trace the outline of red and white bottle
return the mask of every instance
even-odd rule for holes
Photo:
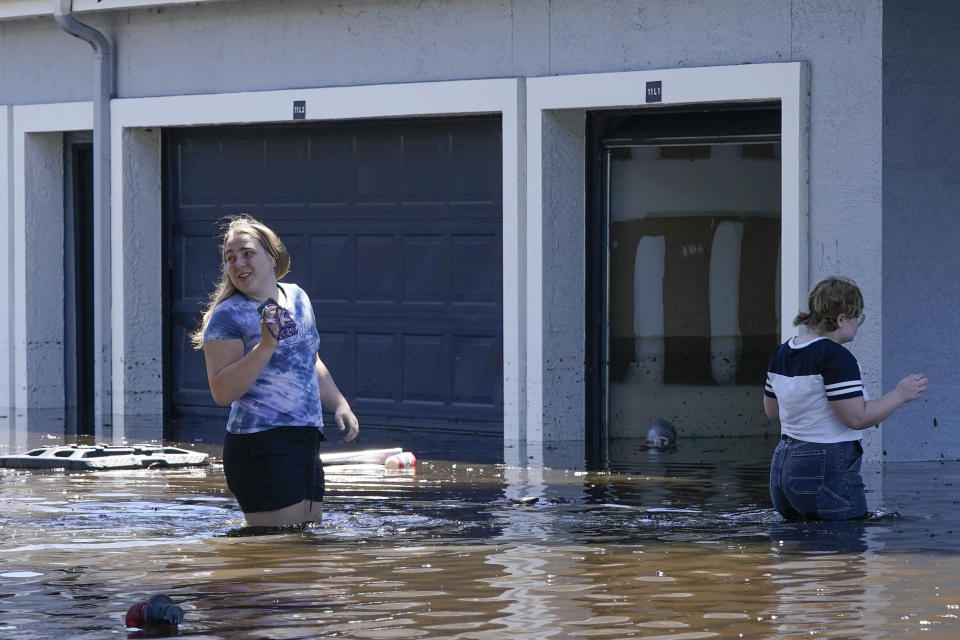
[[[389,456],[384,462],[384,466],[389,470],[403,470],[415,468],[416,463],[416,458],[413,453],[404,451],[400,453]]]

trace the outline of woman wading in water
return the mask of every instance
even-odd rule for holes
[[[231,406],[223,452],[224,471],[230,491],[236,496],[248,525],[274,527],[320,522],[324,489],[323,467],[319,457],[319,444],[323,439],[322,405],[334,412],[336,423],[346,442],[358,436],[358,421],[318,354],[319,338],[311,303],[306,293],[295,284],[277,282],[289,272],[290,258],[276,233],[252,217],[241,215],[230,218],[221,237],[222,274],[216,291],[212,294],[200,328],[191,336],[194,347],[203,349],[210,389],[217,404]]]
[[[860,474],[862,430],[879,423],[904,404],[920,397],[926,391],[927,379],[923,374],[912,374],[902,379],[894,390],[876,400],[869,400],[865,393],[857,359],[842,345],[853,340],[865,318],[863,297],[858,287],[850,280],[833,276],[817,284],[809,294],[808,311],[799,313],[794,321],[795,326],[803,325],[811,331],[806,335],[792,338],[774,351],[769,362],[764,401],[766,415],[781,422],[782,436],[772,458],[769,485],[771,497],[776,510],[788,520],[845,520],[863,517],[867,512],[864,485]]]

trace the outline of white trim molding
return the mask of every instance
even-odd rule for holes
[[[544,220],[554,212],[545,211],[547,184],[557,184],[562,176],[546,175],[544,168],[548,163],[547,152],[555,134],[547,129],[575,117],[584,118],[587,110],[720,102],[779,100],[781,105],[782,188],[781,193],[781,310],[804,308],[808,275],[807,188],[809,142],[809,73],[806,63],[791,62],[529,78],[526,83],[527,161],[526,251],[527,299],[526,334],[526,416],[528,453],[537,458],[538,443],[558,440],[557,433],[544,433],[545,402],[550,404],[556,399],[544,397],[544,310],[545,275],[543,267]],[[646,97],[647,82],[659,82],[661,89],[658,103],[648,103]],[[791,313],[781,313],[781,335],[791,336]],[[585,436],[581,433],[560,434],[571,439]]]

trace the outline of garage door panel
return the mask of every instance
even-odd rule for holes
[[[321,335],[320,356],[335,375],[339,387],[352,400],[369,401],[366,411],[375,413],[364,417],[378,423],[377,417],[390,418],[408,413],[405,408],[427,403],[448,414],[457,407],[469,407],[486,410],[491,419],[497,420],[502,406],[502,341],[494,326],[487,336],[458,336],[452,331],[442,334],[424,335],[411,326],[411,333],[392,334],[352,332]],[[355,362],[355,370],[347,365],[351,361]],[[329,324],[328,318],[320,324]]]
[[[181,296],[196,301],[204,301],[218,281],[221,268],[221,263],[217,246],[217,242],[208,237],[195,237],[185,236],[182,241],[176,260],[177,264],[181,266],[177,293]]]
[[[447,238],[440,235],[430,236],[407,236],[403,238],[403,277],[401,283],[403,290],[400,298],[404,304],[428,304],[435,305],[442,304],[447,300],[446,287],[446,279],[437,277],[438,274],[449,270],[449,248]]]
[[[405,204],[435,203],[442,204],[447,198],[447,181],[446,170],[449,164],[449,136],[441,132],[428,132],[409,133],[403,137],[402,182],[400,190]]]
[[[283,279],[293,282],[299,282],[297,275],[301,273],[306,274],[311,271],[311,263],[313,260],[313,255],[309,250],[310,242],[310,238],[292,233],[283,233],[278,231],[291,259],[291,274]]]
[[[488,336],[455,336],[452,341],[453,388],[452,392],[453,402],[457,404],[468,404],[495,407],[502,392],[501,382],[502,376],[500,341],[496,335]]]
[[[191,424],[191,416],[226,415],[209,397],[202,354],[189,348],[186,337],[196,324],[204,302],[220,276],[217,220],[224,215],[247,211],[277,230],[291,254],[293,266],[289,280],[302,286],[311,297],[320,333],[319,353],[364,425],[394,425],[500,433],[502,428],[502,214],[499,117],[296,124],[292,126],[191,128],[165,132],[165,191],[169,238],[170,380],[173,415]]]
[[[356,272],[354,254],[355,243],[352,236],[344,234],[337,235],[315,236],[310,237],[310,280],[312,284],[311,293],[315,304],[347,304],[353,299],[354,281]]]
[[[305,171],[307,160],[307,142],[305,138],[289,136],[277,136],[265,140],[264,149],[263,184],[259,186],[262,192],[263,201],[267,203],[300,203],[306,200],[307,183]]]
[[[355,203],[360,204],[392,204],[397,202],[397,190],[399,167],[399,140],[394,136],[378,132],[364,132],[357,136],[355,143]]]
[[[492,235],[460,235],[452,237],[453,277],[452,303],[489,306],[493,313],[501,306],[502,291],[501,242],[499,237]]]
[[[348,205],[314,204],[309,207],[316,212],[314,215],[326,217],[332,223],[340,222],[355,223],[362,221],[377,222],[395,222],[402,216],[412,223],[431,221],[446,223],[462,220],[467,222],[484,219],[499,223],[501,214],[501,204],[488,202],[431,203],[413,202],[390,202],[370,203],[359,202]]]
[[[394,366],[397,360],[397,336],[393,334],[374,334],[358,333],[356,337],[356,364],[355,397],[367,400],[396,400],[399,386],[398,370]]]
[[[352,195],[355,188],[352,167],[352,138],[342,132],[331,131],[306,137],[309,147],[309,161],[306,168],[306,201],[315,204],[335,204],[343,206],[353,201]]]
[[[388,302],[392,303],[397,301],[397,291],[402,275],[396,267],[400,264],[400,253],[399,240],[396,236],[380,235],[365,235],[356,236],[356,290],[354,299],[359,303],[377,303]]]
[[[355,362],[355,342],[353,332],[347,331],[319,331],[319,341],[318,352],[321,359],[328,369],[333,375],[338,387],[347,398],[352,398],[355,391]],[[318,317],[318,326],[324,326],[324,322]]]
[[[314,219],[315,229],[311,229],[313,235],[321,237],[348,233],[357,237],[372,236],[388,236],[408,237],[450,235],[500,236],[500,221],[477,216],[452,219],[443,219],[424,216],[419,218],[417,212],[405,211],[395,211],[392,218],[382,216],[374,217],[356,216],[350,219],[330,219],[322,220]],[[292,228],[310,221],[305,219],[296,220]],[[406,217],[406,222],[398,222],[397,217]]]
[[[201,351],[190,349],[181,350],[181,356],[174,364],[182,382],[172,400],[176,403],[196,403],[213,405],[210,395],[206,374],[205,362]],[[200,314],[183,314],[187,316],[181,322],[176,324],[173,334],[173,339],[179,343],[185,344],[189,342],[189,334],[200,320]]]
[[[261,181],[263,177],[263,141],[246,135],[236,138],[223,138],[214,134],[206,134],[221,142],[222,147],[221,156],[227,160],[228,168],[222,171],[218,168],[216,176],[218,203],[227,208],[223,213],[227,213],[229,209],[242,210],[262,202]],[[201,178],[205,174],[199,173]]]
[[[449,184],[449,198],[450,202],[497,203],[499,194],[502,175],[500,160],[500,138],[493,139],[488,132],[478,131],[456,136],[452,139]]]
[[[205,204],[200,204],[196,205],[185,205],[180,208],[181,215],[179,224],[187,224],[191,221],[200,220],[206,225],[208,225],[222,215],[223,208],[221,205]],[[214,235],[205,232],[207,236]],[[209,227],[205,228],[209,231]]]
[[[403,335],[402,339],[403,343],[403,391],[402,396],[406,401],[419,403],[424,402],[441,405],[449,394],[448,389],[450,381],[447,353],[447,342],[443,335]]]
[[[458,202],[456,203],[448,203],[447,208],[456,218],[465,221],[479,221],[485,219],[491,223],[500,224],[501,220],[501,207],[499,203],[481,202]]]
[[[215,205],[221,202],[219,183],[221,147],[218,140],[200,137],[191,140],[186,144],[181,145],[178,151],[179,161],[182,171],[179,175],[180,181],[179,190],[182,195],[181,200],[184,205]]]

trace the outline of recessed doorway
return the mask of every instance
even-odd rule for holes
[[[88,132],[73,132],[64,135],[64,157],[66,182],[64,228],[64,384],[65,430],[68,435],[91,436],[95,435],[94,416],[94,388],[93,257],[94,253],[93,236],[94,203],[93,192],[93,146]]]
[[[764,435],[774,427],[760,410],[766,362],[780,335],[781,152],[779,102],[752,102],[595,112],[588,114],[592,158],[596,159],[588,236],[587,315],[600,320],[588,328],[587,353],[593,375],[588,392],[588,441],[596,442],[604,464],[614,462],[624,451],[633,451],[653,423],[665,419],[684,438]]]

